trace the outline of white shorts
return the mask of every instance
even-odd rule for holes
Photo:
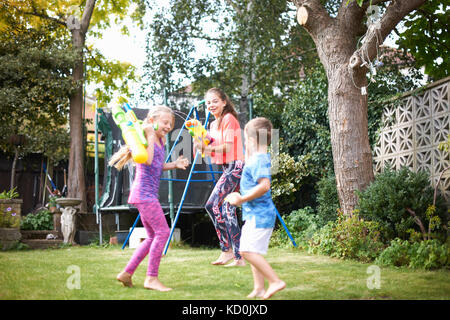
[[[241,230],[240,247],[240,252],[251,252],[258,253],[264,256],[267,252],[273,228],[256,228],[255,218],[249,219],[251,220],[246,220],[244,225]]]

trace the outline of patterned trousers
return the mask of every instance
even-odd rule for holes
[[[232,206],[227,202],[224,202],[225,197],[232,192],[239,190],[239,185],[244,163],[243,161],[238,160],[233,162],[223,165],[223,173],[212,192],[205,206],[205,208],[209,215],[212,221],[219,239],[220,245],[222,251],[227,251],[232,247],[234,255],[237,260],[241,258],[239,251],[240,229],[236,212],[236,207]]]

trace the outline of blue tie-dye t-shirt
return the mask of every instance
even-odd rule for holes
[[[272,200],[270,189],[264,195],[260,197],[242,204],[242,216],[243,220],[247,220],[253,217],[255,218],[256,228],[272,228],[275,226],[276,214],[276,208]],[[270,154],[256,154],[250,157],[250,158],[245,164],[240,183],[241,194],[245,195],[258,184],[258,180],[262,178],[267,178],[271,180],[271,161]]]

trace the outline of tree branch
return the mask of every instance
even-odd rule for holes
[[[422,233],[424,241],[425,240],[427,240],[427,233],[421,220],[420,219],[411,208],[406,208],[406,209],[411,215],[414,219],[414,220],[419,227]]]
[[[96,0],[87,0],[86,4],[81,20],[81,30],[85,35],[87,31],[90,23],[90,22],[94,9],[96,2]]]
[[[448,167],[444,169],[441,173],[437,181],[436,180],[436,185],[434,190],[433,203],[434,207],[436,204],[437,192],[440,181],[442,177],[445,172],[446,171],[450,169],[450,167]]]
[[[18,12],[25,15],[30,15],[34,16],[48,20],[55,22],[61,25],[66,26],[66,23],[63,21],[53,17],[51,17],[45,14],[37,12],[36,8],[33,7],[33,11],[30,12],[22,10],[18,8],[13,5],[8,5]]]
[[[341,27],[345,28],[345,32],[351,34],[355,37],[362,35],[368,30],[363,23],[363,19],[365,15],[367,8],[361,7],[354,0],[347,5],[348,0],[343,0],[339,8],[337,18]]]
[[[231,0],[226,0],[227,3],[234,8],[239,15],[242,15],[242,12],[238,5]]]
[[[226,41],[226,39],[222,38],[214,38],[203,35],[196,35],[194,34],[190,37],[197,39],[201,39],[211,41]]]
[[[378,48],[384,41],[385,39],[396,26],[403,18],[426,2],[426,0],[398,0],[390,2],[379,24],[379,28],[373,25],[368,29],[362,46],[356,51],[354,53],[350,59],[349,66],[352,68],[356,68],[364,65],[365,62],[370,62],[376,57]]]
[[[100,69],[102,71],[103,71],[103,67],[102,66],[95,58],[91,51],[88,47],[88,46],[85,45],[84,47],[87,51],[95,63]]]
[[[325,29],[332,23],[334,19],[330,17],[328,13],[324,7],[319,0],[292,0],[298,9],[301,7],[305,7],[308,13],[308,17],[306,21],[303,26],[310,34],[314,40],[321,31]]]
[[[379,3],[384,3],[389,1],[391,0],[368,0],[364,2],[362,6],[365,10],[371,5],[373,6],[374,5],[381,4]]]

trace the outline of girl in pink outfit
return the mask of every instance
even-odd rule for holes
[[[132,204],[138,209],[142,223],[147,232],[148,238],[144,240],[134,252],[130,260],[123,271],[117,275],[117,279],[125,286],[132,287],[132,275],[142,260],[149,255],[147,272],[144,287],[151,290],[166,291],[172,290],[160,282],[158,278],[158,271],[163,250],[170,233],[165,217],[158,199],[159,181],[163,170],[180,169],[186,169],[189,163],[187,159],[181,156],[176,161],[169,163],[164,163],[165,151],[165,137],[173,128],[175,119],[172,110],[165,106],[156,106],[151,108],[143,125],[148,143],[148,159],[146,163],[136,163],[136,173],[127,202]],[[108,165],[113,165],[120,170],[128,161],[132,161],[131,154],[127,146],[123,146],[111,159]],[[158,126],[156,130],[152,129],[155,122]]]

